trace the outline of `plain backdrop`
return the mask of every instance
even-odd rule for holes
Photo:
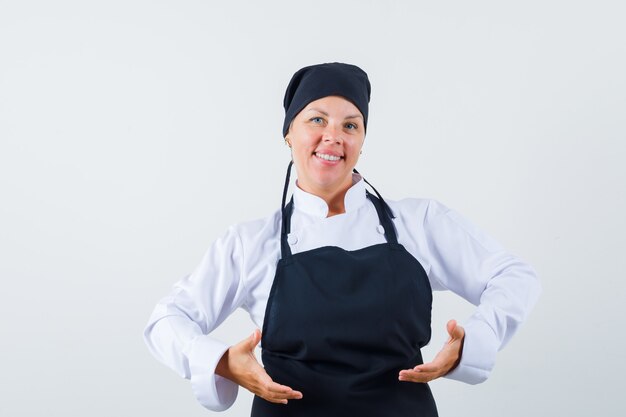
[[[431,384],[442,416],[625,416],[623,399],[626,244],[626,145],[626,7],[623,1],[267,1],[0,1],[0,416],[216,416],[196,403],[188,382],[155,360],[144,345],[141,333],[156,302],[170,291],[173,284],[195,268],[210,243],[234,223],[266,216],[278,207],[289,153],[281,138],[283,93],[292,74],[304,65],[337,61],[358,64],[368,73],[373,86],[367,137],[358,169],[389,199],[408,197],[435,198],[458,211],[534,267],[542,280],[543,294],[535,310],[510,344],[500,353],[489,381],[476,386],[440,379]],[[474,307],[450,293],[435,294],[433,340],[423,355],[430,360],[444,341],[446,320],[465,320]],[[255,328],[245,313],[239,310],[214,332],[217,338],[236,344]],[[236,402],[223,416],[248,416],[253,394],[241,388]]]

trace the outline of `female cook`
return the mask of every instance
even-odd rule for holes
[[[531,266],[505,251],[500,245],[453,210],[432,199],[385,200],[372,186],[375,196],[366,189],[365,180],[354,168],[360,155],[367,127],[370,84],[365,72],[352,64],[330,63],[304,67],[293,75],[284,98],[285,118],[282,132],[291,154],[280,210],[263,219],[234,225],[210,246],[199,266],[158,303],[143,334],[152,355],[190,381],[199,403],[215,412],[231,407],[241,385],[255,394],[252,409],[253,417],[270,416],[437,416],[437,410],[427,382],[442,376],[474,384],[486,380],[494,364],[496,352],[508,342],[536,301],[541,288]],[[475,314],[461,327],[452,319],[446,327],[450,338],[432,362],[424,364],[419,350],[430,341],[432,290],[449,289],[477,306]],[[229,346],[208,335],[238,307],[244,308],[260,329],[235,346]],[[297,179],[292,197],[286,202],[291,163],[296,167]],[[261,341],[263,367],[255,360],[254,347]]]

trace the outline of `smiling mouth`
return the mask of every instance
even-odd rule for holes
[[[314,155],[318,158],[328,161],[338,161],[342,159],[344,159],[344,157],[315,152]]]

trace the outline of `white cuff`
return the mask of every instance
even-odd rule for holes
[[[500,342],[496,335],[489,325],[481,320],[473,317],[463,326],[465,331],[464,343],[460,362],[456,368],[444,376],[446,378],[463,382],[470,384],[476,384],[484,382],[489,376],[495,364],[495,360],[500,344]]]
[[[189,360],[189,367],[191,376],[190,380],[192,389],[196,398],[201,405],[206,408],[213,411],[223,411],[231,407],[237,397],[239,385],[232,381],[219,375],[215,374],[215,369],[223,354],[228,350],[229,346],[207,335],[200,335],[192,340],[186,354]]]

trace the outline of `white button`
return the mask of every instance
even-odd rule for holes
[[[381,234],[384,234],[385,232],[385,230],[383,226],[382,225],[378,225],[377,227],[377,231]]]
[[[297,236],[293,234],[289,234],[287,239],[289,244],[293,245],[296,244],[298,240]]]

